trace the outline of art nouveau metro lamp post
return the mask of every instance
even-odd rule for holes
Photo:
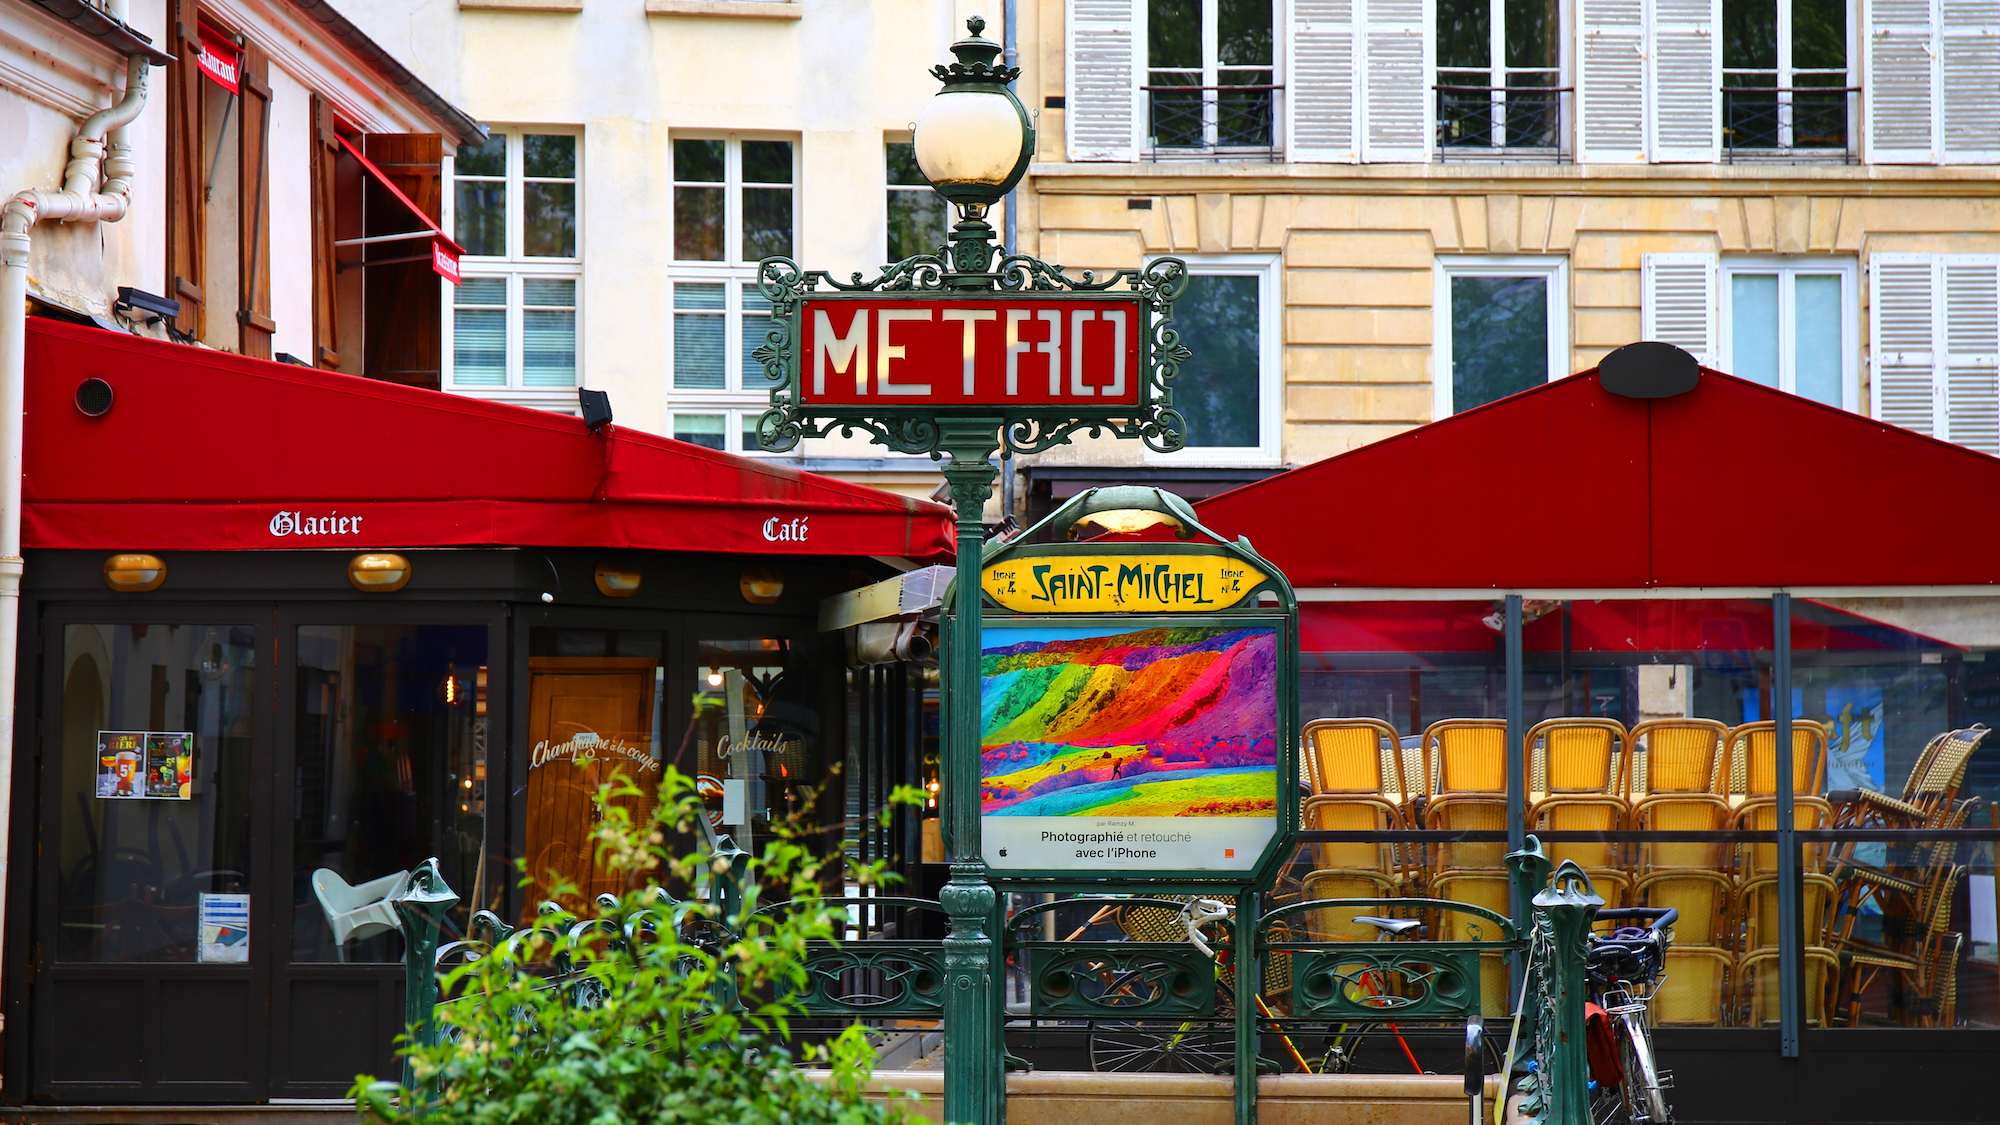
[[[956,272],[985,273],[992,263],[994,231],[983,216],[1018,184],[1032,159],[1036,135],[1027,111],[1010,87],[1020,69],[995,64],[1002,47],[981,37],[986,22],[976,15],[967,21],[971,36],[951,46],[959,62],[934,67],[931,72],[945,88],[929,102],[915,123],[914,146],[919,168],[935,190],[958,208],[959,220],[950,234],[950,258]]]
[[[890,449],[939,457],[956,511],[957,593],[943,664],[943,817],[951,876],[939,897],[951,923],[944,945],[945,1113],[949,1121],[986,1125],[1004,1120],[1002,1013],[994,967],[1000,920],[981,847],[980,716],[982,513],[996,479],[994,452],[1035,453],[1068,442],[1077,430],[1143,440],[1159,453],[1181,449],[1184,429],[1168,389],[1185,352],[1171,324],[1171,304],[1188,283],[1184,264],[1175,258],[1076,279],[1058,267],[998,246],[985,214],[1022,180],[1036,147],[1030,115],[1009,87],[1019,69],[996,64],[1002,47],[982,37],[984,19],[967,20],[971,36],[952,45],[957,61],[931,70],[944,86],[916,119],[914,145],[920,171],[959,212],[945,247],[845,281],[776,256],[760,262],[758,288],[771,303],[771,326],[755,355],[773,386],[770,407],[758,420],[759,445],[767,451],[786,452],[804,438],[862,430]]]

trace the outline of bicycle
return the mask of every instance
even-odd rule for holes
[[[1672,1117],[1665,1091],[1672,1088],[1672,1073],[1659,1069],[1651,1035],[1650,1002],[1665,978],[1664,956],[1671,943],[1671,929],[1679,914],[1673,908],[1639,908],[1597,909],[1594,921],[1640,921],[1644,926],[1618,926],[1608,934],[1592,933],[1586,963],[1587,994],[1585,1035],[1591,1081],[1591,1114],[1594,1125],[1671,1125]]]

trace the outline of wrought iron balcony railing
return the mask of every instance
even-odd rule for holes
[[[1275,99],[1284,86],[1265,84],[1215,86],[1151,85],[1143,87],[1149,102],[1147,160],[1214,159],[1277,159]]]
[[[1437,95],[1437,159],[1442,162],[1461,160],[1514,160],[1563,163],[1570,159],[1563,119],[1565,102],[1573,87],[1533,86],[1497,87],[1443,84],[1432,87]]]
[[[1773,161],[1852,162],[1854,157],[1851,145],[1854,97],[1861,87],[1829,87],[1723,86],[1721,146],[1725,162],[1768,162]]]

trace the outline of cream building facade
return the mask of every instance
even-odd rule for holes
[[[446,224],[466,246],[465,283],[445,296],[445,391],[574,411],[577,385],[607,392],[618,423],[736,452],[759,454],[751,427],[768,402],[768,386],[745,355],[762,341],[764,312],[753,283],[758,258],[777,253],[840,276],[943,244],[941,204],[915,175],[908,151],[911,124],[938,86],[926,71],[943,59],[970,6],[928,0],[420,0],[415,4],[359,0],[346,6],[370,33],[411,59],[501,139],[485,152],[460,148],[450,169]],[[926,497],[940,481],[932,461],[887,454],[858,437],[813,440],[787,457],[787,463]],[[549,238],[550,214],[574,206],[567,233]],[[572,348],[574,362],[536,362]]]
[[[1198,277],[1180,311],[1197,359],[1175,394],[1191,418],[1192,449],[1168,459],[1107,443],[1055,451],[1024,467],[1028,503],[1044,505],[1091,483],[1138,474],[1182,480],[1193,494],[1342,452],[1594,364],[1611,349],[1639,339],[1667,339],[1721,369],[1990,453],[2000,453],[2000,214],[1993,167],[2000,145],[2000,5],[1867,0],[1710,0],[1034,0],[1021,6],[1022,99],[1040,110],[1040,152],[1021,193],[1022,247],[1073,269],[1115,267],[1153,254],[1186,256]]]

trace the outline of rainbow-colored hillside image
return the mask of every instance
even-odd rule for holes
[[[1107,634],[1098,629],[1067,627],[1001,627],[987,624],[982,665],[982,813],[989,816],[1271,817],[1276,813],[1276,632],[1267,626],[1162,628]]]

